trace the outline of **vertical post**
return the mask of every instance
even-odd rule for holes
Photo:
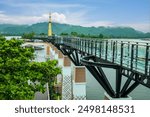
[[[50,58],[52,61],[55,57],[55,54],[54,45],[51,45],[50,51],[51,55],[50,53]]]
[[[101,59],[102,52],[102,48],[101,50],[102,45],[102,41],[100,41],[99,46],[99,47],[100,50],[99,55]]]
[[[83,41],[81,40],[80,39],[81,43],[81,51],[83,51]]]
[[[86,81],[85,70],[85,66],[75,66],[74,68],[73,83],[73,99],[76,100],[85,100],[86,98]]]
[[[85,40],[85,53],[87,53],[87,40]]]
[[[122,79],[121,80],[122,76],[121,72],[122,72],[121,68],[117,68],[119,69],[116,69],[116,98],[119,98],[120,96],[121,81]]]
[[[75,48],[79,49],[79,37],[77,40],[77,47]]]
[[[47,43],[46,52],[48,57],[50,54],[50,47]]]
[[[59,49],[58,54],[58,65],[61,67],[63,67],[63,55],[61,51]]]
[[[112,61],[114,64],[115,52],[115,41],[113,41],[113,46],[112,50],[113,52],[112,57]]]
[[[97,56],[97,41],[95,41],[95,56]]]
[[[123,47],[124,45],[122,41],[121,42],[121,56],[120,63],[122,67],[123,61]]]
[[[80,50],[80,38],[78,38],[78,50]]]
[[[93,53],[93,39],[91,42],[91,56]]]
[[[63,61],[62,76],[63,74],[62,87],[62,100],[71,100],[72,98],[72,85],[71,70],[71,62],[68,56],[64,56]]]
[[[83,40],[83,50],[85,53],[85,40]]]
[[[132,43],[131,50],[131,67],[130,65],[131,70],[133,70],[133,66],[134,54],[134,45]]]
[[[148,61],[149,57],[148,59],[149,55],[149,47],[147,42],[146,49],[145,62],[145,75],[149,75],[147,74],[148,72]]]
[[[127,55],[128,59],[128,68],[129,66],[129,65],[130,61],[129,63],[130,59],[129,61],[130,55],[130,42],[128,42],[128,57]]]
[[[137,70],[137,66],[138,60],[137,62],[138,58],[138,41],[136,44],[136,59],[134,60],[136,60],[135,64],[137,64],[135,66]]]
[[[89,48],[90,50],[89,43],[90,45],[90,40],[88,40],[88,55],[89,53]]]
[[[116,45],[115,43],[115,57],[117,60],[118,52],[118,48],[117,50],[118,43],[119,42],[115,41]]]
[[[58,59],[62,59],[63,57],[63,55],[61,51],[59,49],[58,52]]]
[[[108,48],[108,41],[106,41],[106,49],[105,56],[105,60],[107,60]]]
[[[74,48],[77,48],[77,40],[78,39],[74,40]]]
[[[82,53],[84,50],[84,40],[82,38]]]
[[[58,57],[58,51],[59,51],[54,45],[54,52],[55,50],[54,59],[56,59],[57,61]]]
[[[77,40],[77,48],[79,51],[79,37]]]
[[[82,52],[82,40],[80,38],[80,49]]]
[[[108,47],[109,45],[108,49],[109,48],[108,50],[112,51],[113,49],[113,40],[112,40],[108,42]]]

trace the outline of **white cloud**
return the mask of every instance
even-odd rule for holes
[[[114,22],[108,21],[98,21],[96,22],[90,22],[83,25],[84,26],[88,27],[91,26],[100,27],[98,26],[103,26],[107,27],[108,26],[113,27],[117,27],[121,26],[126,27],[131,27],[137,30],[144,32],[150,32],[150,22],[144,23],[134,23],[120,24]]]
[[[43,14],[40,16],[10,16],[9,14],[9,16],[3,13],[0,13],[0,23],[4,23],[15,24],[31,24],[39,22],[48,22],[48,14]],[[54,22],[65,23],[66,23],[66,18],[64,14],[60,14],[56,12],[52,13],[52,18]]]
[[[71,13],[67,12],[66,14],[55,12],[52,13],[52,21],[60,23],[64,23],[68,24],[79,25],[88,27],[93,26],[97,27],[100,26],[109,26],[113,27],[118,26],[126,26],[135,28],[137,30],[145,32],[150,32],[150,22],[144,23],[134,23],[122,24],[118,24],[114,22],[108,21],[95,21],[97,22],[88,21],[86,17],[84,16],[86,16],[86,12],[84,11],[82,12],[77,12]],[[40,16],[19,16],[15,15],[11,16],[10,15],[6,15],[4,11],[0,11],[0,23],[3,24],[1,23],[18,24],[32,24],[40,22],[48,22],[48,14],[43,14]]]
[[[67,23],[66,16],[63,14],[62,13],[60,14],[56,12],[52,13],[52,20],[59,23]]]
[[[66,23],[68,24],[79,25],[83,26],[86,21],[87,21],[86,12],[87,11],[78,11],[74,12],[70,12],[72,13],[68,12],[64,15],[66,15]]]
[[[112,22],[108,21],[99,21],[95,22],[89,22],[83,25],[87,27],[93,26],[96,27],[103,26],[107,26],[105,27],[110,26],[114,26],[116,25]]]
[[[48,22],[49,14],[43,14],[40,16],[21,16],[15,15],[9,16],[11,15],[6,15],[5,13],[1,13],[0,11],[0,23],[18,24],[32,24],[40,22]],[[66,15],[62,13],[54,12],[52,14],[52,20],[53,22],[64,23],[78,25],[82,25],[82,24],[84,20],[82,19],[84,19],[83,16],[84,13],[80,12],[76,12],[71,14],[72,13],[66,13]]]
[[[122,26],[128,26],[132,27],[137,30],[145,32],[150,32],[150,22],[146,22],[148,23],[132,23],[126,24],[122,24]]]

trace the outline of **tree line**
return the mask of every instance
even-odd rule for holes
[[[87,34],[88,35],[81,33],[83,34],[79,34],[76,32],[71,32],[70,34],[68,33],[62,33],[59,35],[64,36],[71,36],[85,38],[101,38],[99,39],[107,38],[107,37],[100,33],[99,35],[95,35]]]

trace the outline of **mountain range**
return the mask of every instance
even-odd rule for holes
[[[96,35],[103,34],[104,36],[111,37],[128,38],[150,38],[150,31],[149,33],[145,33],[134,29],[130,27],[102,27],[104,26],[96,27],[86,27],[74,25],[64,24],[57,23],[53,22],[52,25],[52,29],[54,34],[60,35],[62,33],[66,33],[70,34],[72,32],[77,32],[78,34],[91,35]],[[0,33],[6,35],[21,35],[25,33],[35,32],[36,35],[38,35],[42,33],[47,34],[48,27],[48,23],[46,22],[41,22],[43,23],[38,23],[30,25],[23,25],[5,24],[0,24]]]

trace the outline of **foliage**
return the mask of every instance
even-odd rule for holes
[[[31,48],[24,48],[21,46],[23,43],[23,41],[13,39],[9,40],[4,39],[6,38],[0,37],[0,99],[5,99],[9,100],[16,99],[33,99],[36,91],[44,92],[45,88],[45,86],[44,85],[52,79],[54,79],[56,75],[60,73],[62,71],[55,65],[57,65],[57,61],[51,61],[49,60],[45,62],[32,62],[32,61],[34,58],[34,50]]]
[[[0,35],[0,39],[1,39],[5,38],[1,33]]]
[[[44,33],[40,33],[40,36],[46,36],[46,34]]]
[[[59,35],[64,36],[68,36],[70,34],[66,33],[62,33]]]
[[[85,27],[72,25],[66,24],[61,24],[53,22],[52,25],[52,29],[53,31],[56,35],[60,35],[62,33],[71,34],[71,32],[76,32],[81,35],[82,34],[86,35],[91,34],[89,35],[94,35],[98,36],[99,34],[103,34],[105,39],[105,37],[112,38],[146,38],[150,37],[150,33],[144,33],[136,30],[130,27],[102,27],[104,26],[96,27]],[[35,35],[40,35],[41,33],[45,33],[47,36],[48,24],[47,22],[42,22],[44,23],[38,23],[31,25],[14,25],[4,24],[0,24],[0,32],[4,34],[5,35],[11,34],[12,35],[21,35],[25,33],[29,33],[34,31],[37,34]]]
[[[33,82],[35,83],[33,84],[37,86],[36,89],[38,89],[35,91],[39,91],[39,90],[44,93],[44,89],[46,88],[43,88],[45,84],[45,83],[49,83],[48,84],[50,90],[49,94],[50,92],[50,99],[53,99],[53,95],[55,94],[54,87],[54,82],[56,81],[55,76],[58,76],[56,75],[61,73],[61,70],[58,66],[57,68],[57,63],[59,63],[55,60],[49,61],[51,60],[47,60],[47,62],[39,62],[41,63],[33,62],[31,63],[30,70],[32,74],[31,73],[32,81]],[[39,77],[39,78],[35,77],[37,73],[38,74],[39,74],[40,77],[40,74],[39,73],[41,73],[43,78]],[[41,85],[38,86],[39,85],[36,85],[36,81],[39,80],[37,81],[41,83]],[[42,88],[41,87],[42,84]],[[33,74],[34,73],[36,74]]]
[[[99,34],[98,37],[100,38],[104,38],[103,34]]]
[[[98,38],[103,39],[101,38],[105,38],[107,37],[102,35],[104,34],[94,35],[86,34],[88,35],[81,33],[83,34],[79,34],[76,32],[71,32],[70,35],[67,33],[62,33],[59,35],[64,36],[71,36],[75,37],[88,38]]]
[[[78,33],[77,32],[71,32],[71,36],[76,36],[74,37],[78,36]]]
[[[24,33],[22,36],[22,38],[28,39],[32,39],[34,37],[35,33],[33,32],[29,33]]]

